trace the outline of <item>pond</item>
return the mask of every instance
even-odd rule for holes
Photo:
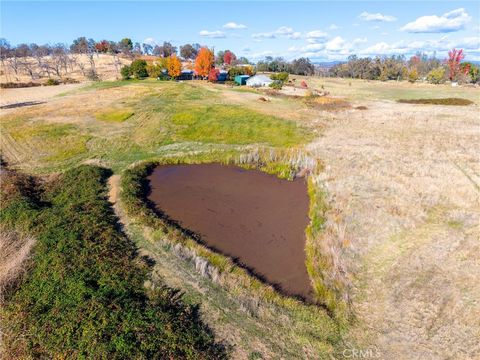
[[[306,180],[301,178],[291,181],[284,180],[257,170],[247,170],[235,166],[216,164],[198,164],[194,165],[163,165],[156,167],[148,179],[150,183],[149,200],[153,202],[158,210],[181,227],[198,235],[204,244],[217,251],[232,258],[269,284],[275,285],[280,292],[310,300],[313,293],[305,265],[305,229],[309,222],[308,214],[309,204]]]

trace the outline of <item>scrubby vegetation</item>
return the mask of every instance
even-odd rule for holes
[[[443,105],[450,105],[465,106],[470,105],[474,103],[473,101],[467,99],[457,98],[439,98],[435,99],[401,99],[397,101],[401,103],[418,104]]]
[[[1,225],[16,231],[34,234],[37,240],[30,270],[16,289],[12,289],[7,298],[7,305],[1,309],[2,327],[5,359],[34,358],[130,358],[142,359],[163,358],[209,359],[224,358],[228,355],[223,346],[215,342],[212,333],[200,320],[197,307],[184,303],[179,293],[165,286],[145,288],[144,284],[148,277],[148,264],[138,258],[135,246],[119,229],[116,219],[106,198],[106,178],[111,174],[106,169],[90,166],[80,166],[39,187],[29,178],[10,176],[9,181],[2,181],[2,206],[0,219]]]

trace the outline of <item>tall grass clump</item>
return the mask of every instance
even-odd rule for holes
[[[42,185],[43,191],[32,195],[28,189],[17,188],[24,182],[6,182],[15,191],[2,205],[0,224],[13,229],[21,229],[35,236],[36,243],[31,262],[31,267],[17,288],[6,296],[5,306],[0,309],[2,323],[3,359],[29,358],[110,359],[149,359],[153,358],[198,359],[220,359],[228,355],[223,345],[215,342],[212,332],[201,320],[197,306],[187,305],[179,292],[163,285],[148,290],[143,286],[149,277],[149,265],[139,259],[135,245],[120,231],[116,218],[106,196],[106,181],[110,171],[97,167],[84,165],[70,170],[54,180]],[[2,193],[12,189],[4,189],[5,182],[2,181]]]
[[[319,182],[319,174],[308,177],[308,189],[310,200],[310,207],[309,214],[310,222],[306,230],[306,266],[318,301],[326,306],[340,322],[346,323],[352,315],[350,309],[350,301],[351,281],[347,265],[345,261],[349,243],[345,236],[345,226],[342,222],[339,211],[329,205],[326,192]]]

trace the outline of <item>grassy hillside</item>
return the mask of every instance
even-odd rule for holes
[[[147,264],[138,257],[136,247],[119,229],[116,219],[106,198],[106,179],[111,174],[107,170],[91,166],[82,166],[71,170],[53,181],[36,188],[28,188],[34,183],[21,181],[15,173],[2,173],[2,206],[0,220],[2,226],[34,234],[37,240],[30,269],[17,290],[8,295],[6,305],[1,311],[5,358],[93,358],[97,359],[128,358],[147,359],[158,358],[213,359],[227,356],[223,346],[214,342],[213,335],[200,319],[196,306],[185,304],[177,291],[162,285],[154,289],[143,287],[149,272]]]
[[[164,152],[165,148],[173,144],[196,144],[197,149],[203,146],[218,146],[229,148],[251,144],[268,145],[276,147],[288,147],[303,143],[314,137],[307,129],[294,122],[270,115],[224,100],[218,92],[198,85],[146,80],[138,81],[101,82],[58,98],[50,104],[40,105],[7,113],[2,118],[2,141],[5,145],[2,150],[11,163],[33,171],[42,173],[67,169],[87,159],[97,159],[116,171],[137,160],[153,158]]]

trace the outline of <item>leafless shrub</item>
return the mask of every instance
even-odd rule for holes
[[[30,255],[32,247],[35,243],[35,239],[33,237],[23,235],[15,231],[0,227],[0,303],[3,303],[7,291],[12,288],[16,284],[26,271],[26,265]]]

